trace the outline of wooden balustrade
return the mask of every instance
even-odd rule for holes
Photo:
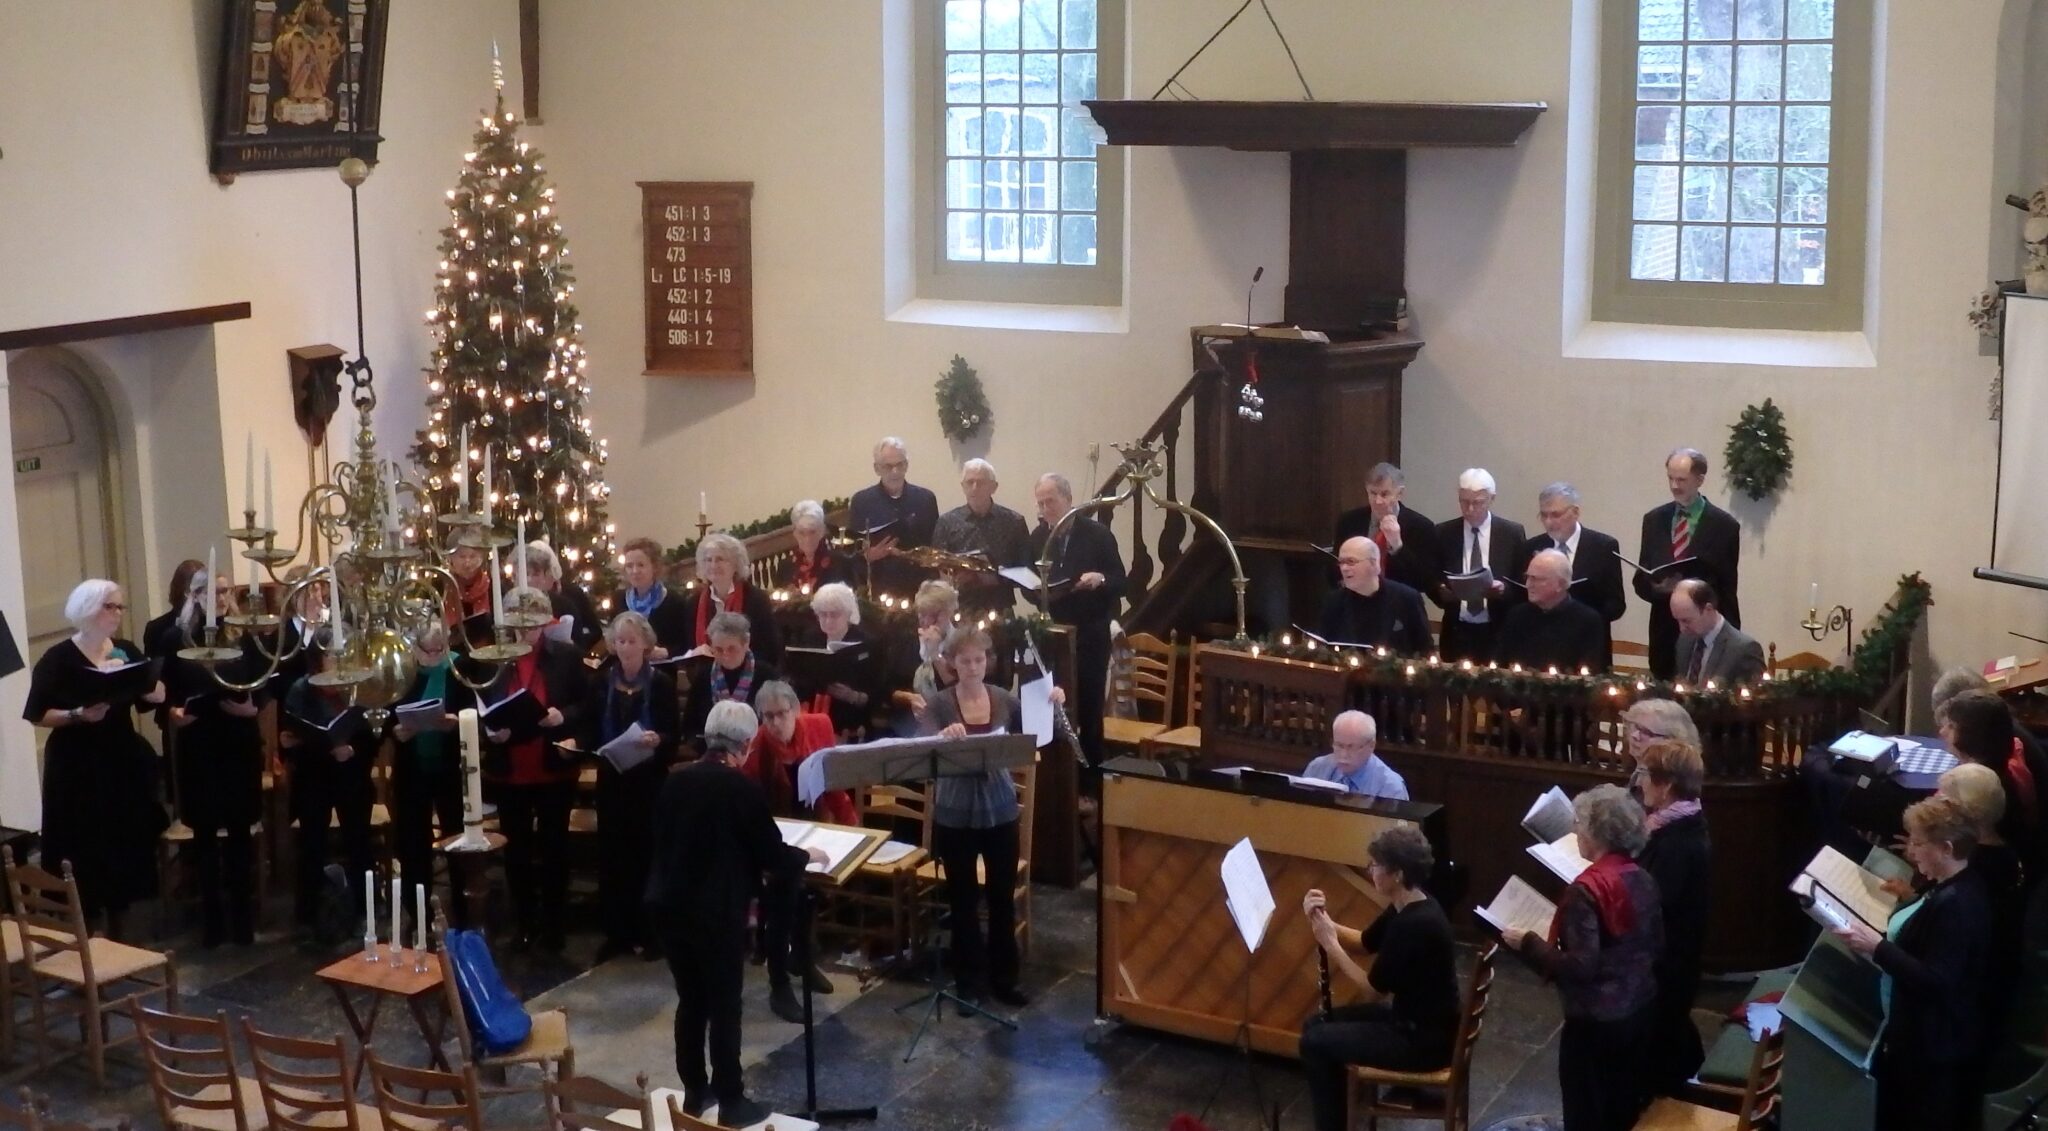
[[[795,554],[796,544],[793,527],[786,525],[741,540],[749,556],[749,583],[764,590],[773,591],[776,586],[776,579]],[[671,587],[684,588],[693,584],[697,575],[694,555],[670,564],[667,570],[667,582]],[[848,516],[845,508],[827,512],[826,519],[828,530],[842,529]]]

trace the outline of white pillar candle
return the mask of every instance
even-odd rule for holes
[[[479,824],[483,818],[483,806],[480,769],[481,751],[479,736],[479,712],[473,708],[465,708],[458,714],[458,728],[463,772],[465,781],[464,818],[466,824]]]
[[[391,923],[390,941],[394,950],[403,949],[403,938],[401,920],[403,904],[403,891],[401,871],[395,863],[391,884],[390,909]]]
[[[365,920],[365,944],[374,944],[376,937],[376,918],[374,908],[374,900],[375,888],[373,871],[366,869],[364,876]]]
[[[245,455],[244,512],[253,514],[255,509],[254,483],[255,467],[255,453],[252,430],[245,434]]]
[[[209,545],[207,565],[204,583],[205,587],[205,626],[209,631],[216,627],[216,590],[214,581],[217,566],[216,555],[216,547]]]
[[[1809,609],[1818,609],[1819,593],[1817,581],[1810,584],[1809,605]]]
[[[708,493],[700,490],[700,501],[699,514],[700,518],[708,516]]]
[[[489,589],[491,596],[492,619],[494,628],[503,622],[502,590],[500,583],[502,576],[500,568],[499,552],[497,546],[493,543],[490,556],[490,566]],[[485,532],[489,534],[489,527],[485,526]]]
[[[516,527],[516,570],[513,582],[514,586],[523,586],[527,584],[527,547],[524,514],[518,516]]]
[[[469,427],[466,423],[460,433],[461,444],[455,463],[455,467],[458,490],[458,509],[464,513],[468,513],[470,496],[468,463]]]
[[[259,583],[260,575],[260,565],[252,559],[250,563],[251,573],[248,589],[248,614],[253,615],[261,612]]]
[[[415,904],[415,949],[423,954],[427,948],[426,885],[422,882],[414,882]]]
[[[486,444],[483,459],[482,496],[480,502],[480,509],[485,516],[487,526],[493,511],[492,496],[492,452]]]
[[[272,468],[270,454],[266,448],[263,459],[263,509],[262,522],[265,529],[274,529],[273,491]]]

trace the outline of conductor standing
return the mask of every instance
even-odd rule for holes
[[[784,844],[762,788],[736,768],[759,726],[754,711],[743,702],[728,699],[712,706],[704,729],[705,757],[668,775],[657,800],[655,852],[645,894],[650,918],[660,933],[679,997],[675,1021],[675,1056],[687,1114],[698,1116],[715,1100],[723,1126],[745,1127],[769,1117],[768,1108],[745,1097],[740,1057],[741,1000],[747,957],[747,910],[768,875],[794,886],[808,862],[825,863],[824,854]],[[707,1035],[710,1072],[706,1071]]]

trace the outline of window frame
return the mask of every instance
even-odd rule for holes
[[[944,0],[913,0],[913,52],[916,73],[913,159],[915,169],[914,206],[916,298],[954,301],[1120,307],[1124,300],[1125,187],[1126,147],[1098,144],[1094,159],[1097,167],[1097,259],[1094,265],[951,261],[945,257],[945,154]],[[1097,0],[1097,98],[1122,98],[1126,83],[1127,0]]]
[[[1590,313],[1594,321],[1746,329],[1855,331],[1863,329],[1874,62],[1873,48],[1874,0],[1837,0],[1833,40],[1834,45],[1830,106],[1829,160],[1825,165],[1829,182],[1826,282],[1818,285],[1639,280],[1630,276],[1634,200],[1636,99],[1641,0],[1607,0],[1602,4],[1593,285]]]

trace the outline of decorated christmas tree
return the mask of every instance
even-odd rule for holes
[[[606,444],[594,436],[588,412],[590,386],[564,232],[538,150],[518,137],[518,120],[505,104],[502,73],[494,53],[495,110],[482,120],[456,187],[447,193],[450,222],[442,231],[434,308],[425,314],[435,342],[427,380],[429,419],[412,452],[441,514],[458,510],[458,481],[467,476],[472,510],[485,498],[494,498],[496,525],[509,529],[523,515],[529,539],[543,538],[560,554],[566,578],[599,595],[614,588],[615,531],[607,516]],[[485,450],[490,450],[493,483],[482,483]],[[467,434],[468,451],[457,451]]]

